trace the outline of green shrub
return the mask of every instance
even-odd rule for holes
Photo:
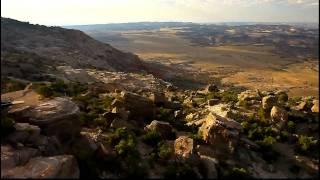
[[[167,144],[163,143],[159,143],[158,146],[158,154],[159,158],[164,159],[164,160],[167,159],[172,155],[173,151]]]
[[[254,123],[251,127],[249,131],[248,132],[248,138],[252,140],[257,140],[262,139],[264,135],[263,134],[263,129],[256,123]]]
[[[296,125],[295,124],[293,121],[288,121],[287,124],[288,129],[291,131],[293,131],[294,130]]]
[[[312,137],[309,137],[303,135],[299,136],[298,141],[298,143],[297,141],[299,150],[304,151],[302,152],[306,152],[308,151],[317,144],[317,140]]]
[[[260,107],[257,114],[260,120],[260,121],[265,122],[266,122],[266,112],[261,105]]]
[[[127,139],[121,139],[120,141],[115,147],[116,152],[121,156],[124,155],[128,155],[129,153],[133,153],[135,150],[137,143],[133,136],[131,135],[129,135]]]
[[[147,145],[155,146],[160,142],[162,138],[161,139],[160,133],[159,135],[156,131],[150,130],[152,131],[148,131],[145,135],[143,135],[142,139],[144,143],[149,144]]]
[[[104,99],[104,107],[106,110],[110,109],[112,102],[112,101],[115,99],[109,96],[106,96]]]
[[[189,137],[191,138],[198,144],[205,144],[205,141],[203,139],[201,134],[197,132],[193,134]]]
[[[289,135],[290,134],[286,131],[281,131],[280,136],[280,138],[282,141],[286,141],[288,139]]]
[[[243,127],[244,131],[247,131],[249,129],[250,125],[247,121],[243,121],[242,123],[241,121],[241,126]]]
[[[291,106],[295,106],[299,103],[297,102],[300,102],[302,98],[300,97],[291,97],[293,98],[289,98],[288,101],[288,105]]]
[[[54,94],[53,90],[49,87],[47,86],[39,86],[35,91],[44,97],[52,97]]]
[[[288,101],[288,99],[289,99],[287,94],[286,93],[282,93],[278,95],[278,101],[282,103],[284,103]]]
[[[236,103],[238,100],[237,93],[236,93],[232,91],[223,91],[225,92],[221,92],[220,95],[222,101],[227,102],[232,102]]]
[[[243,107],[247,109],[249,106],[249,104],[247,100],[240,100],[239,103],[240,106]]]
[[[238,178],[244,178],[248,176],[248,174],[247,170],[243,168],[239,168],[235,167],[236,168],[231,168],[233,169],[229,170],[228,175],[228,177],[233,178],[231,177]]]
[[[271,136],[267,136],[267,138],[266,136],[260,144],[264,146],[264,147],[271,146],[276,142],[277,142],[275,138]]]
[[[13,79],[5,77],[1,77],[1,94],[14,91],[23,90],[25,87],[27,85],[19,81],[17,81]]]

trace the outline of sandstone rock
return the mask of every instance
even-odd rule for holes
[[[124,102],[119,100],[120,99],[114,99],[111,104],[111,107],[118,107],[119,108],[124,107]]]
[[[272,122],[276,124],[277,126],[281,128],[285,125],[288,120],[288,115],[285,109],[281,108],[277,106],[273,106],[271,110],[270,117],[271,115]]]
[[[82,132],[81,131],[81,135],[80,137],[76,139],[75,144],[77,144],[78,147],[81,147],[82,151],[84,149],[86,149],[86,152],[88,152],[92,153],[98,149],[98,147],[94,138],[95,137],[92,137],[90,133]]]
[[[313,100],[313,105],[311,109],[312,113],[313,112],[319,113],[319,100]]]
[[[197,127],[202,125],[205,121],[205,119],[202,119],[198,120],[194,120],[187,123],[185,124],[188,126],[193,126],[191,125],[197,126]]]
[[[204,141],[212,145],[218,150],[221,152],[226,153],[233,153],[233,152],[236,147],[238,143],[239,135],[239,133],[242,127],[239,123],[231,119],[220,117],[222,116],[211,114],[213,113],[209,113],[209,115],[207,116],[205,121],[199,129],[199,133],[201,134]]]
[[[163,138],[168,138],[172,137],[173,134],[172,129],[172,125],[171,127],[170,123],[161,121],[153,120],[150,124],[146,126],[146,129],[155,131],[160,134]]]
[[[280,91],[275,92],[275,96],[276,96],[279,102],[280,103],[284,103],[288,101],[288,95],[286,91],[278,90]]]
[[[262,105],[263,109],[265,109],[270,110],[273,106],[277,105],[277,100],[276,96],[269,95],[262,98]]]
[[[188,122],[194,120],[195,116],[195,114],[193,113],[188,114],[185,118],[187,122],[188,120]]]
[[[153,102],[155,105],[159,106],[163,106],[167,100],[164,93],[160,92],[156,92],[152,93],[150,98]]]
[[[13,133],[9,134],[9,135],[7,138],[8,142],[14,143],[16,142],[20,142],[24,143],[29,142],[33,142],[40,134],[40,128],[37,126],[31,125],[28,123],[16,123],[14,126],[15,130]]]
[[[211,106],[216,105],[219,101],[219,99],[211,99],[209,100],[208,101],[208,105]]]
[[[213,179],[219,178],[218,177],[218,173],[216,169],[217,160],[211,157],[203,155],[202,156],[201,154],[200,159],[206,170],[206,178]]]
[[[175,140],[174,145],[174,150],[175,154],[179,161],[180,160],[190,160],[194,159],[195,152],[193,139],[190,138],[186,136],[181,136]]]
[[[216,104],[218,105],[211,106],[209,107],[209,111],[212,112],[213,112],[213,113],[226,118],[231,116],[233,111],[235,110],[231,110],[231,108],[229,104]]]
[[[154,116],[155,111],[153,103],[150,99],[147,98],[134,93],[128,92],[123,91],[122,93],[121,91],[121,98],[123,101],[125,109],[130,111],[129,119],[135,119],[133,120],[143,119],[141,120],[148,119],[152,119]]]
[[[114,119],[111,124],[110,127],[112,128],[116,128],[114,129],[125,127],[129,129],[133,129],[134,128],[133,126],[129,121],[121,119]]]
[[[22,148],[18,150],[9,145],[1,145],[1,174],[2,174],[5,173],[6,170],[13,168],[17,166],[22,165],[29,161],[29,159],[37,155],[38,151],[35,149],[26,147],[22,147]],[[3,176],[1,175],[1,179]]]
[[[49,100],[37,105],[36,106],[25,111],[22,114],[23,117],[27,118],[29,123],[40,127],[43,134],[50,136],[57,136],[61,142],[71,141],[75,136],[79,134],[80,130],[80,122],[78,117],[80,112],[78,106],[73,102],[67,98],[56,97],[55,99]]]
[[[39,157],[33,158],[26,164],[22,166],[18,166],[14,168],[10,169],[7,170],[1,173],[1,178],[35,178],[33,179],[40,178],[79,178],[80,174],[77,162],[75,158],[71,155],[60,155],[62,156],[44,157]]]
[[[113,147],[107,146],[103,145],[105,144],[99,143],[96,153],[96,155],[98,158],[102,158],[102,159],[110,157],[116,157],[116,152],[111,148]]]
[[[302,111],[307,110],[307,102],[305,101],[303,101],[299,103],[300,104],[296,106],[295,109],[299,111]]]
[[[128,120],[130,113],[131,112],[124,109],[126,108],[121,108],[115,107],[112,109],[112,113],[116,114],[117,116],[118,117],[122,119],[123,120]]]
[[[8,114],[9,116],[19,120],[19,122],[28,122],[28,116],[27,118],[26,114],[31,108],[31,106],[21,106],[23,107],[14,108],[10,108],[8,112]]]
[[[219,91],[218,87],[214,84],[208,84],[205,90],[207,92],[215,92]]]
[[[238,95],[238,100],[241,101],[257,100],[260,100],[261,98],[258,92],[259,91],[247,90],[245,91],[244,91],[239,94]]]
[[[170,84],[166,86],[166,90],[169,91],[175,91],[177,88],[174,86]]]
[[[191,107],[192,108],[196,103],[192,100],[193,99],[189,97],[187,98],[183,101],[183,105],[189,107]]]

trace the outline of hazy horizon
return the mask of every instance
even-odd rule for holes
[[[90,1],[80,0],[71,0],[65,1],[59,0],[55,1],[35,0],[24,1],[14,0],[1,0],[1,16],[23,21],[29,22],[33,24],[40,24],[52,26],[92,25],[99,24],[122,23],[145,22],[182,22],[205,23],[234,23],[238,22],[279,23],[319,23],[319,4],[318,0],[225,0],[221,1],[217,0],[156,0],[152,1],[148,0],[94,0]]]

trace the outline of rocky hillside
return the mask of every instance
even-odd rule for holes
[[[40,25],[35,25],[6,18],[1,18],[1,63],[2,75],[12,75],[21,77],[26,76],[28,77],[33,74],[53,73],[56,65],[67,65],[76,68],[92,68],[113,71],[144,71],[144,65],[135,54],[125,53],[118,50],[107,44],[102,43],[93,39],[82,32],[77,30],[71,30],[58,27],[48,27]]]
[[[319,101],[311,97],[292,98],[282,91],[273,92],[247,91],[240,92],[230,89],[225,89],[210,83],[205,89],[200,89],[196,91],[182,90],[166,83],[148,87],[132,88],[126,86],[101,86],[97,84],[80,85],[75,83],[67,84],[61,81],[47,84],[35,83],[26,87],[24,90],[2,94],[2,98],[25,102],[1,109],[1,178],[93,178],[120,178],[133,177],[156,178],[240,178],[318,178],[319,157],[317,152],[319,145],[318,127]],[[150,78],[144,78],[149,82]]]

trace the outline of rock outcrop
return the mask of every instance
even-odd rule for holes
[[[241,101],[257,100],[261,100],[261,98],[258,92],[259,91],[247,90],[245,91],[244,91],[239,94],[238,95],[238,100]]]
[[[238,144],[239,134],[242,127],[239,123],[231,119],[225,118],[218,115],[212,114],[214,113],[209,113],[201,127],[199,128],[199,132],[202,136],[203,140],[207,143],[213,145],[216,149],[224,154],[227,153],[233,153],[233,152],[237,145]]]
[[[270,110],[273,106],[277,105],[277,100],[276,96],[270,95],[263,97],[262,100],[262,105],[263,109]]]
[[[77,105],[69,99],[67,98],[56,97],[56,98],[43,102],[31,108],[21,111],[16,111],[11,115],[18,114],[20,118],[17,118],[17,121],[23,120],[33,125],[39,126],[41,129],[41,133],[42,133],[48,136],[57,136],[60,141],[63,142],[71,141],[72,139],[80,133],[79,109]]]
[[[277,106],[273,106],[271,110],[270,116],[271,116],[272,121],[277,127],[282,128],[283,128],[283,126],[287,123],[288,119],[288,115],[286,110]]]
[[[311,109],[312,112],[319,113],[319,100],[313,100],[313,105]]]
[[[73,156],[69,155],[60,155],[62,156],[44,157],[38,157],[32,158],[29,162],[22,166],[18,166],[11,169],[4,170],[1,174],[1,178],[30,178],[34,179],[41,178],[78,178],[80,177],[80,173],[76,159]]]
[[[217,160],[211,157],[203,155],[202,156],[201,154],[200,159],[205,168],[206,174],[205,178],[212,179],[217,179],[218,177],[218,173],[216,168]]]
[[[123,91],[121,94],[120,100],[122,103],[122,104],[118,106],[123,106],[126,110],[130,111],[129,119],[136,120],[143,119],[141,120],[152,119],[154,116],[155,111],[153,102],[148,98],[144,97],[134,93],[130,92]]]
[[[153,120],[150,124],[146,126],[146,129],[149,130],[157,132],[162,138],[171,138],[174,134],[172,130],[172,125],[171,127],[170,123],[161,121]]]
[[[186,136],[181,136],[177,138],[174,143],[174,152],[178,160],[185,161],[187,161],[194,160],[195,156],[195,145],[193,139],[190,138]]]

